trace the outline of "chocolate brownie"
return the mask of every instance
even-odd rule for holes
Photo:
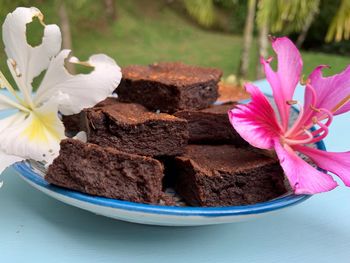
[[[49,167],[48,171],[45,178],[48,182],[56,185],[94,195],[123,200],[131,201],[141,203],[148,203],[157,204],[163,196],[162,189],[163,167],[160,162],[152,158],[129,154],[119,151],[113,148],[106,148],[72,139],[66,139],[61,142],[60,154]]]
[[[190,205],[197,206],[227,206],[252,204],[269,200],[277,197],[287,192],[283,171],[276,159],[270,158],[251,150],[248,148],[237,148],[232,145],[188,145],[186,154],[180,157],[176,157],[176,161],[178,176],[177,181],[176,190]]]
[[[239,145],[247,145],[246,141],[240,137],[240,136],[234,129],[230,123],[228,116],[228,111],[235,107],[236,103],[231,102],[220,105],[214,105],[206,109],[195,111],[197,110],[188,110],[180,111],[174,114],[176,116],[188,120],[189,138],[189,143],[206,144],[226,144],[224,143]]]
[[[96,104],[93,108],[100,108],[105,106],[112,105],[118,102],[118,98],[116,97],[107,97],[106,99]]]
[[[188,134],[187,121],[168,114],[160,113],[159,114],[151,112],[141,105],[132,103],[127,103],[117,102],[110,105],[84,110],[85,128],[87,132],[88,142],[94,143],[103,146],[113,147],[125,152],[149,156],[173,156],[182,154],[188,141]]]
[[[218,101],[220,102],[237,101],[247,99],[250,97],[249,93],[247,93],[243,87],[236,85],[221,82],[218,84],[218,88],[219,96]]]
[[[62,121],[65,127],[66,135],[70,137],[70,136],[74,136],[77,133],[82,130],[81,121],[81,112],[76,114],[70,115],[62,115]],[[95,105],[94,107],[101,107],[106,106],[112,104],[113,104],[118,100],[114,97],[109,97]]]
[[[133,102],[142,104],[151,110],[159,110],[162,112],[173,113],[180,110],[189,109],[203,109],[215,102],[218,96],[218,89],[217,84],[223,74],[219,69],[190,66],[177,62],[175,63],[157,63],[147,66],[134,65],[123,68],[122,71],[123,77],[121,83],[116,91],[120,99],[125,102]]]
[[[80,113],[76,113],[78,114],[68,115],[62,115],[62,121],[64,125],[66,134],[68,137],[72,137],[81,130],[80,127]]]

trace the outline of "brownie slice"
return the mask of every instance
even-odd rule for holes
[[[70,115],[62,115],[62,121],[65,127],[66,135],[70,137],[74,136],[77,133],[82,130],[83,127],[81,125],[81,112],[76,114]],[[101,107],[113,104],[117,101],[117,98],[113,97],[109,97],[95,105],[94,107]]]
[[[240,136],[235,130],[230,123],[228,116],[228,111],[233,108],[238,104],[232,102],[219,105],[214,105],[206,109],[195,111],[197,110],[188,110],[180,111],[174,114],[176,116],[188,120],[189,138],[189,142],[197,144],[226,144],[224,143],[239,145],[247,145],[247,142],[243,139]]]
[[[215,102],[218,96],[218,89],[217,84],[223,74],[219,69],[190,66],[177,62],[175,63],[157,63],[147,66],[134,65],[123,68],[122,71],[123,77],[121,83],[117,89],[118,96],[122,101],[139,103],[145,106],[151,110],[159,110],[162,112],[173,113],[180,110],[189,109],[203,109]]]
[[[66,136],[71,137],[72,137],[81,130],[80,123],[80,113],[76,113],[78,114],[68,115],[62,115],[62,121],[64,125],[65,129]]]
[[[141,203],[150,203],[154,204],[158,203],[163,194],[162,189],[163,167],[160,162],[152,158],[125,153],[112,148],[106,148],[72,139],[66,139],[61,142],[60,154],[49,167],[48,171],[45,178],[49,183],[86,193],[111,198]]]
[[[87,131],[88,142],[94,143],[103,146],[107,146],[115,148],[125,152],[149,156],[173,156],[182,154],[188,141],[188,134],[187,121],[168,114],[160,113],[159,114],[151,112],[141,105],[132,103],[127,103],[117,102],[110,105],[84,110],[84,122],[86,127],[82,129]]]
[[[222,82],[221,81],[218,85],[219,98],[218,99],[219,102],[238,101],[247,99],[250,97],[249,92],[248,94],[242,86],[240,86]]]
[[[190,205],[197,206],[227,206],[252,204],[269,200],[277,197],[287,192],[283,171],[279,164],[276,160],[258,153],[248,148],[237,148],[232,145],[220,145],[216,146],[208,145],[188,145],[186,154],[176,158],[176,162],[178,175],[177,181],[176,190]]]

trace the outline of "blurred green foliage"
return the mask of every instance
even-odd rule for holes
[[[281,0],[258,0],[257,26],[264,24],[264,21],[268,20],[269,32],[275,35],[287,35],[296,40],[300,32],[311,17],[313,21],[306,37],[304,46],[309,49],[321,50],[329,52],[350,55],[350,41],[341,41],[339,40],[350,38],[350,0]],[[195,9],[200,10],[201,16],[197,13],[193,12],[188,13],[202,25],[210,28],[214,30],[236,34],[243,34],[243,30],[246,16],[246,9],[247,1],[241,0],[183,0],[186,4],[187,10]],[[207,12],[211,14],[211,19],[205,22],[205,20]],[[332,42],[335,40],[340,43]],[[325,42],[326,38],[329,43]]]
[[[214,4],[212,0],[183,0],[186,9],[188,13],[196,19],[199,24],[205,27],[209,27],[213,25],[215,21],[215,15]]]
[[[116,59],[121,66],[132,64],[147,64],[157,61],[182,61],[186,63],[222,68],[226,76],[237,71],[242,44],[242,36],[204,30],[194,25],[173,9],[172,5],[163,0],[148,0],[146,5],[140,0],[117,1],[118,19],[115,23],[109,24],[105,17],[103,4],[99,1],[93,0],[84,0],[80,6],[70,6],[68,11],[70,16],[73,42],[73,53],[83,60],[87,59],[89,55],[96,53],[105,53]],[[304,73],[308,75],[315,66],[322,64],[328,64],[332,66],[326,73],[340,72],[349,62],[349,57],[310,52],[302,52],[305,66]],[[55,1],[27,0],[28,5],[38,6],[45,15],[45,23],[60,23],[55,8]],[[0,68],[8,77],[5,54],[0,46]],[[252,59],[249,76],[253,79],[257,59]],[[10,12],[15,8],[2,9],[3,14]],[[257,52],[257,47],[255,41],[251,52]],[[29,34],[37,34],[37,31]],[[4,15],[0,20],[3,21]]]
[[[306,39],[304,43],[303,48],[307,50],[312,50],[320,52],[324,52],[338,54],[350,56],[350,41],[346,41],[325,43],[326,34],[327,36],[328,27],[335,15],[342,0],[321,0],[321,7],[320,11],[311,27],[309,31]]]
[[[346,40],[350,40],[350,1],[348,0],[342,0],[339,7],[337,12],[330,25],[329,31],[327,32],[326,39],[327,42],[330,42],[334,40],[337,42],[341,41],[342,39]]]
[[[314,10],[317,14],[319,8],[320,0],[307,0],[309,1],[301,0],[286,1],[284,0],[260,0],[258,4],[257,21],[258,26],[263,23],[267,20],[270,27],[270,33],[278,33],[289,34],[293,32],[299,32],[302,30],[306,20],[309,14]]]

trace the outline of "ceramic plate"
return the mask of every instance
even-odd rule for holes
[[[94,196],[74,191],[51,185],[45,181],[44,176],[45,172],[38,163],[26,161],[12,165],[24,180],[37,189],[54,198],[70,205],[101,215],[116,219],[143,224],[171,226],[194,226],[216,224],[238,222],[264,215],[284,209],[300,203],[308,199],[310,195],[294,195],[291,193],[280,197],[273,200],[252,205],[223,207],[198,207],[150,205],[130,202]],[[325,150],[324,144],[322,141],[313,146],[319,149]],[[297,118],[297,110],[292,115]]]
[[[190,226],[229,223],[242,221],[292,206],[304,201],[310,197],[306,195],[295,195],[291,194],[266,202],[244,206],[218,207],[213,208],[201,207],[177,207],[149,205],[93,196],[69,190],[51,185],[45,181],[39,172],[35,170],[29,162],[22,162],[14,165],[15,170],[19,173],[24,180],[37,189],[54,198],[63,202],[97,214],[121,220],[143,224],[176,226]]]

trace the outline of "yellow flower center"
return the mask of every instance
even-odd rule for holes
[[[54,139],[58,141],[62,139],[61,136],[55,127],[57,117],[57,113],[53,112],[41,113],[34,110],[28,118],[33,118],[29,124],[26,129],[20,134],[27,137],[29,141],[36,142],[40,142],[49,143],[48,139],[50,138]]]

